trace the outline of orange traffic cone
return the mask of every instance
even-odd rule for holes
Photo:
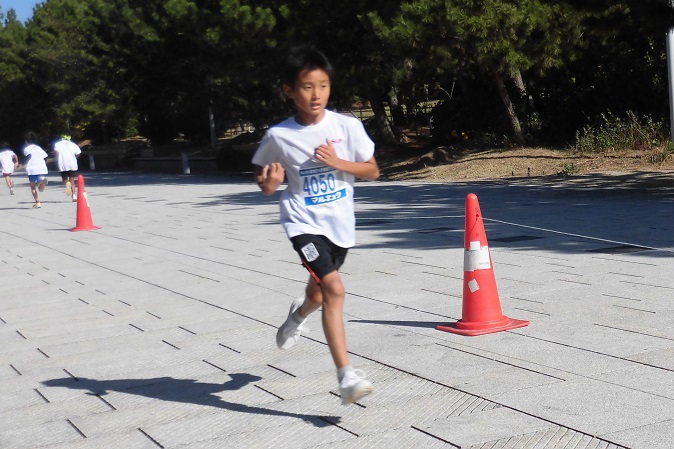
[[[503,315],[494,274],[482,217],[477,196],[471,193],[466,198],[464,271],[462,319],[454,323],[437,326],[438,330],[469,336],[474,336],[522,327],[529,325],[529,321],[512,319]]]
[[[100,227],[94,225],[92,219],[88,199],[84,185],[84,179],[82,175],[78,175],[77,200],[77,210],[76,227],[71,229],[71,231],[79,231],[100,229]]]

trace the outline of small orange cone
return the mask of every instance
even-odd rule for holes
[[[84,185],[84,179],[82,175],[78,175],[77,200],[77,210],[76,227],[71,229],[71,231],[75,231],[96,230],[101,228],[94,225],[92,219],[88,199]]]
[[[437,326],[438,330],[469,336],[474,336],[518,328],[530,325],[529,321],[513,319],[503,315],[494,274],[481,212],[476,195],[471,193],[466,198],[464,271],[462,319],[454,323]]]

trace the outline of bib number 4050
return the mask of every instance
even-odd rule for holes
[[[335,191],[336,185],[335,176],[331,173],[326,174],[320,174],[316,176],[308,176],[304,178],[303,190],[308,195],[316,195],[322,193],[326,193]]]

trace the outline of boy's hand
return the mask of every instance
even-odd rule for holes
[[[368,161],[362,162],[356,162],[339,158],[330,140],[326,138],[326,143],[321,145],[315,149],[314,158],[319,161],[330,167],[343,172],[348,173],[362,179],[369,180],[375,180],[380,176],[379,168],[373,155]]]
[[[258,185],[265,194],[269,195],[273,193],[283,181],[285,176],[284,170],[280,163],[274,163],[260,167],[256,171],[256,176]]]
[[[315,151],[315,156],[316,160],[320,161],[333,168],[338,168],[336,165],[341,161],[336,154],[336,152],[330,140],[331,139],[326,139],[326,143],[319,146]]]
[[[267,165],[263,167],[262,172],[262,176],[266,183],[267,180],[273,181],[277,181],[278,183],[282,183],[284,179],[285,173],[283,168],[280,163],[272,163],[271,165]]]

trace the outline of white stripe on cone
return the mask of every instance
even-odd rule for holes
[[[471,272],[479,270],[491,269],[490,253],[489,252],[488,246],[480,246],[480,241],[471,241],[469,247],[464,254],[464,271]]]

